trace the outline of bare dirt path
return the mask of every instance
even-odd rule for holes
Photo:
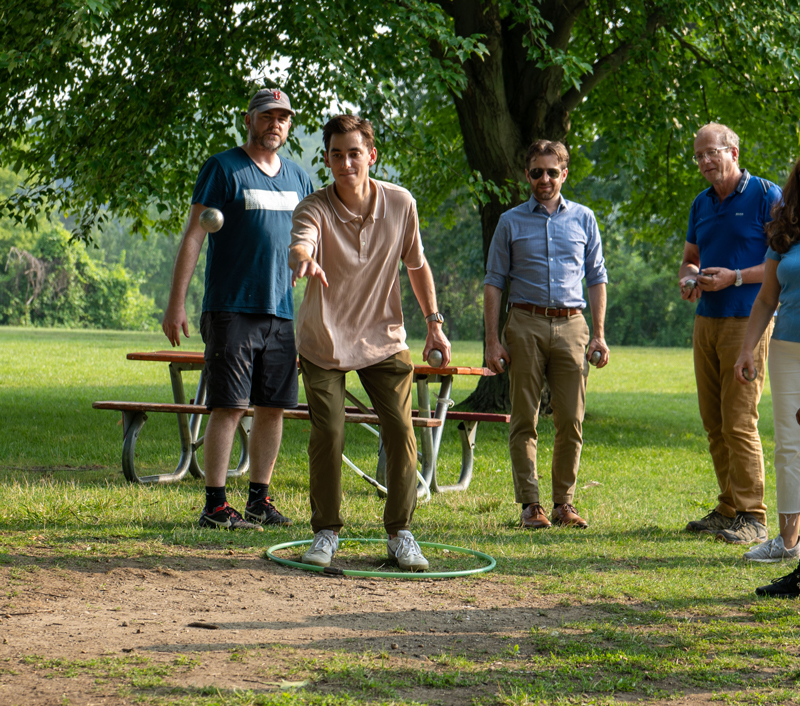
[[[393,581],[379,579],[331,578],[283,567],[251,554],[215,551],[203,556],[160,557],[157,565],[150,559],[50,559],[44,549],[38,556],[17,556],[13,565],[0,566],[0,706],[23,706],[134,704],[143,687],[151,697],[161,694],[168,703],[168,687],[180,687],[182,694],[202,694],[205,687],[272,692],[300,687],[339,693],[342,685],[328,687],[320,665],[344,659],[378,661],[381,668],[443,669],[442,655],[460,655],[487,665],[487,672],[518,663],[537,649],[531,638],[531,627],[559,631],[563,624],[586,617],[587,605],[570,606],[551,597],[538,595],[521,581],[488,575],[474,579]],[[424,703],[461,705],[481,696],[490,704],[498,686],[488,678],[475,688],[416,687],[399,691],[402,698]],[[669,703],[687,705],[710,703],[710,694],[694,694]]]

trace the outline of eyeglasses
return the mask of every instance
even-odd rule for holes
[[[725,147],[710,149],[704,152],[692,155],[692,160],[698,164],[705,159],[709,159],[710,160],[715,158],[722,152],[732,149],[729,145]]]
[[[533,180],[539,180],[544,175],[545,171],[551,179],[556,179],[560,177],[562,173],[562,170],[554,168],[545,169],[539,168],[535,168],[528,171],[529,175]]]

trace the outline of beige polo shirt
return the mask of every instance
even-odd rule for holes
[[[418,269],[425,264],[415,201],[407,190],[394,184],[370,179],[370,186],[375,195],[372,213],[364,219],[350,212],[337,196],[333,185],[315,192],[303,200],[294,210],[290,249],[301,244],[324,270],[329,284],[327,288],[315,277],[309,278],[304,298],[298,314],[297,347],[300,354],[312,363],[325,369],[355,370],[375,364],[407,348],[401,303],[399,265],[401,260],[408,269]]]

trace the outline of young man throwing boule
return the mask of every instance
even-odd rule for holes
[[[415,201],[408,191],[396,185],[371,179],[368,171],[377,158],[372,124],[356,115],[338,115],[324,126],[325,161],[335,182],[304,200],[294,212],[289,262],[294,280],[308,276],[308,284],[298,317],[297,340],[302,377],[311,416],[309,455],[311,522],[315,537],[302,562],[327,567],[338,547],[338,535],[343,525],[341,514],[341,473],[345,417],[345,375],[355,369],[378,414],[387,462],[387,497],[384,514],[388,556],[404,570],[427,570],[428,563],[409,529],[416,502],[417,447],[412,422],[412,385],[414,368],[405,340],[400,292],[399,263],[403,262],[429,327],[422,357],[437,349],[443,352],[443,366],[450,362],[450,345],[442,330],[442,317],[438,314],[433,275],[423,254]]]

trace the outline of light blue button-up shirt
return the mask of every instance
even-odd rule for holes
[[[510,282],[509,303],[525,303],[545,307],[568,308],[586,308],[586,302],[583,297],[582,282],[585,276],[588,287],[608,281],[597,222],[593,212],[580,204],[566,200],[561,196],[558,208],[552,215],[532,197],[526,202],[504,213],[499,220],[489,251],[485,284],[504,289],[507,278]]]

